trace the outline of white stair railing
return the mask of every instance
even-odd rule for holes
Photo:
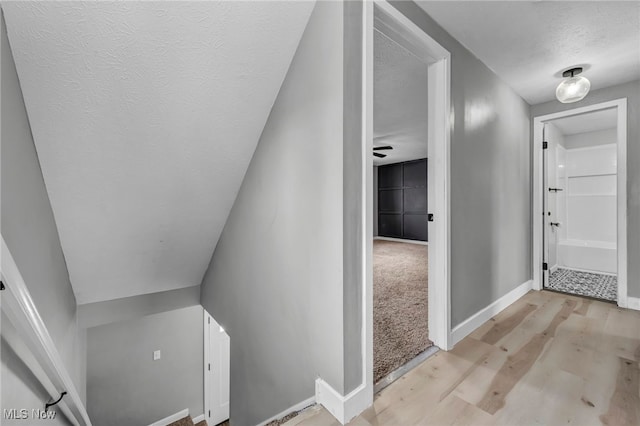
[[[51,401],[57,401],[63,392],[67,393],[55,407],[60,409],[72,424],[78,426],[91,426],[91,422],[82,400],[38,311],[23,279],[3,238],[0,255],[1,273],[5,289],[1,291],[0,302],[1,309],[11,323],[12,327],[3,326],[2,332],[7,342],[42,384],[51,397]],[[43,401],[42,409],[44,410],[46,401]]]

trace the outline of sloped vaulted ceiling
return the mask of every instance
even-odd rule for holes
[[[12,47],[39,157],[78,304],[199,285],[240,186],[261,133],[315,3],[308,1],[282,2],[2,2]]]

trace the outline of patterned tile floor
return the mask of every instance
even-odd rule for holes
[[[610,275],[570,270],[568,269],[559,268],[550,274],[547,288],[573,294],[586,296],[613,301],[617,301],[617,277],[614,275]]]

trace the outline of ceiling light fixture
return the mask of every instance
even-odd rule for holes
[[[590,82],[587,78],[578,75],[584,70],[580,67],[576,67],[564,71],[562,75],[566,78],[558,86],[556,90],[556,96],[559,101],[563,103],[573,103],[582,100],[588,93],[590,89]]]

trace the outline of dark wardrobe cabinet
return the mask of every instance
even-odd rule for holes
[[[378,234],[382,236],[415,240],[428,241],[427,202],[427,158],[413,161],[380,166],[378,168]]]

